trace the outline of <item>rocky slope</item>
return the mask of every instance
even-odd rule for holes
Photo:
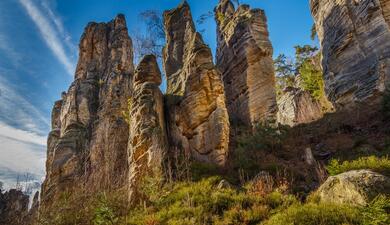
[[[219,165],[224,165],[228,154],[229,134],[229,119],[225,103],[224,87],[221,79],[221,75],[216,68],[213,63],[211,51],[208,46],[204,43],[200,34],[196,32],[189,6],[186,1],[177,8],[164,13],[164,21],[166,32],[166,45],[164,49],[164,66],[167,78],[167,93],[168,125],[171,144],[171,148],[176,149],[182,149],[186,152],[190,152],[193,157],[201,161],[215,163]]]
[[[230,0],[222,0],[216,8],[215,13],[218,27],[217,32],[218,45],[217,52],[217,67],[221,71],[225,87],[227,106],[231,120],[237,120],[247,125],[253,125],[259,122],[263,122],[270,119],[274,119],[277,111],[275,88],[275,79],[272,55],[273,55],[273,48],[268,35],[267,20],[264,11],[259,9],[252,9],[246,5],[240,5],[236,11],[233,4]]]
[[[128,99],[131,95],[133,70],[132,56],[132,43],[127,31],[124,15],[120,15],[109,23],[90,23],[86,28],[80,43],[80,54],[74,81],[67,92],[63,94],[63,99],[55,104],[52,115],[52,131],[49,135],[48,142],[47,165],[47,176],[42,188],[42,193],[41,197],[43,205],[50,202],[64,192],[71,192],[75,189],[82,189],[87,186],[88,190],[105,190],[121,188],[127,183],[127,158],[128,126],[121,112],[127,109]]]
[[[358,102],[373,103],[378,99],[376,96],[384,91],[386,83],[388,83],[390,75],[390,28],[389,30],[390,1],[386,0],[372,0],[352,1],[342,0],[338,1],[328,0],[310,0],[312,14],[315,20],[317,32],[320,41],[322,54],[322,62],[324,73],[326,91],[329,99],[334,104],[336,108],[341,109],[348,107]]]

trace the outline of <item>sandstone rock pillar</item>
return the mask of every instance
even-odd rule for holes
[[[182,149],[188,152],[196,159],[202,161],[221,165],[225,164],[228,153],[229,133],[229,121],[225,101],[224,89],[220,74],[214,65],[210,48],[204,43],[200,34],[196,32],[188,3],[185,1],[178,8],[164,12],[164,22],[167,40],[163,56],[164,66],[167,78],[167,106],[169,113],[168,119],[169,133],[172,147]]]
[[[162,81],[160,70],[156,61],[156,57],[152,55],[148,55],[142,59],[136,71],[134,78],[134,88],[133,97],[129,103],[130,119],[129,156],[129,195],[130,201],[135,201],[138,197],[138,190],[144,179],[152,178],[157,179],[163,175],[163,160],[167,152],[167,141],[165,121],[164,110],[164,102],[163,95],[159,87]]]
[[[215,10],[215,15],[218,27],[217,30],[217,67],[221,71],[225,89],[228,112],[231,120],[237,122],[242,123],[248,126],[252,126],[259,122],[265,122],[269,120],[274,120],[277,110],[275,86],[275,78],[272,55],[273,55],[273,48],[268,35],[267,20],[264,11],[259,9],[252,9],[247,5],[240,5],[236,11],[233,3],[229,0],[221,0]]]
[[[322,65],[324,73],[325,89],[329,100],[335,105],[336,109],[341,109],[348,108],[360,102],[371,103],[375,103],[381,98],[378,98],[385,89],[390,77],[390,32],[389,28],[390,10],[390,0],[362,0],[358,1],[340,0],[336,1],[332,0],[310,0],[311,11],[315,21],[318,37],[320,41],[322,54]]]

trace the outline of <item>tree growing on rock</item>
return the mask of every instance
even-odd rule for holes
[[[162,49],[165,43],[165,34],[163,22],[162,13],[158,10],[147,10],[140,13],[139,16],[144,23],[146,27],[146,34],[139,33],[134,36],[134,45],[136,60],[139,61],[143,56],[153,54],[159,59],[163,58],[162,57]]]

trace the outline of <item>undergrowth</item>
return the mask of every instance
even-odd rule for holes
[[[390,175],[390,159],[387,157],[382,157],[371,156],[367,157],[362,157],[355,160],[349,161],[340,162],[340,160],[335,159],[331,161],[327,168],[328,173],[333,176],[336,175],[353,170],[368,169],[372,170],[376,172],[382,173],[386,175]]]

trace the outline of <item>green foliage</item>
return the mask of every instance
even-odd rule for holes
[[[363,225],[383,225],[390,224],[390,212],[389,214],[390,206],[390,197],[381,195],[379,195],[366,207],[362,208],[361,210],[363,217]]]
[[[99,202],[97,207],[95,208],[94,213],[94,217],[92,221],[94,225],[112,225],[117,224],[118,220],[118,217],[115,215],[114,210],[115,209],[111,208],[108,202],[106,195],[105,194],[101,196],[98,201]]]
[[[203,178],[207,177],[216,176],[221,174],[220,168],[216,165],[215,164],[198,162],[195,161],[191,163],[190,168],[190,172],[192,180],[193,181],[199,181]]]
[[[371,156],[369,157],[362,157],[358,159],[350,161],[345,161],[341,163],[340,161],[336,159],[332,160],[328,166],[326,167],[328,171],[331,176],[337,175],[348,171],[355,170],[366,169],[370,169],[377,172],[382,173],[386,175],[390,175],[390,159],[387,157],[381,157]]]
[[[267,153],[274,152],[282,148],[282,143],[285,138],[287,134],[287,128],[283,126],[272,125],[272,123],[259,123],[254,129],[254,131],[247,131],[238,136],[237,141],[237,147],[233,153],[234,160],[233,165],[236,170],[245,172],[246,176],[252,177],[256,175],[260,170],[258,160],[258,153]]]
[[[267,199],[244,191],[240,191],[229,188],[216,188],[221,179],[217,177],[212,177],[198,182],[187,182],[177,183],[172,186],[166,186],[165,195],[161,198],[147,206],[140,206],[129,214],[127,218],[128,224],[138,225],[145,224],[222,224],[226,225],[231,224],[257,224],[268,217],[271,210],[276,210],[267,204]],[[276,207],[289,204],[284,196],[280,195],[277,200],[274,200]]]
[[[127,104],[127,110],[123,111],[122,110],[122,115],[127,123],[130,125],[131,122],[130,113],[132,109],[132,100],[133,99],[129,98]]]
[[[320,100],[324,95],[325,97],[324,88],[324,81],[322,75],[322,71],[315,66],[312,61],[308,60],[306,60],[301,66],[299,70],[299,73],[301,77],[302,81],[302,88],[310,92],[312,97],[315,99]]]
[[[276,70],[277,79],[276,90],[279,97],[282,93],[283,89],[287,87],[294,86],[295,82],[296,74],[299,74],[301,81],[301,87],[302,89],[310,92],[313,98],[319,100],[325,95],[324,90],[324,83],[322,75],[322,70],[320,64],[320,55],[317,47],[309,45],[299,46],[299,45],[295,47],[295,58],[296,59],[292,60],[282,54],[277,57],[274,62],[275,72]]]
[[[347,206],[330,204],[319,204],[309,203],[307,204],[295,204],[290,207],[286,210],[276,214],[263,224],[266,225],[318,225],[329,225],[356,224],[360,224],[360,219],[359,210],[355,208]]]
[[[296,66],[299,69],[302,64],[308,60],[309,60],[315,57],[318,53],[318,48],[314,46],[308,45],[304,45],[302,46],[298,45],[293,48],[295,48]]]
[[[290,59],[286,56],[284,54],[280,54],[274,61],[274,65],[276,74],[276,92],[279,97],[282,93],[284,88],[292,86],[294,86],[295,76],[295,67],[292,59]]]
[[[311,40],[315,41],[314,40],[316,39],[317,33],[316,26],[317,25],[313,24],[311,30],[311,36],[310,34]]]

